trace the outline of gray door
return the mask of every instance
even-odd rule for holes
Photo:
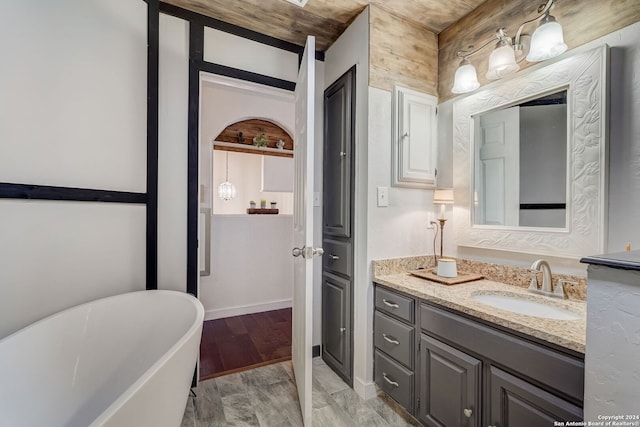
[[[323,242],[326,246],[323,257],[322,346],[322,359],[350,385],[352,385],[352,329],[353,243],[353,173],[354,167],[355,67],[353,67],[327,88],[324,94],[324,142],[323,165]]]
[[[582,421],[583,412],[581,408],[567,401],[545,391],[492,365],[489,370],[490,394],[488,403],[489,411],[489,417],[488,424],[497,427],[528,427],[553,426],[555,421]]]
[[[323,276],[322,289],[322,325],[323,359],[330,366],[342,377],[348,382],[350,377],[351,341],[351,327],[349,302],[351,298],[351,285],[350,281],[326,272]]]
[[[354,93],[355,85],[355,69],[352,68],[329,87],[324,93],[324,112],[325,116],[324,137],[323,206],[323,233],[324,237],[333,236],[347,238],[351,237],[352,207],[352,175],[354,124],[354,114],[355,98]]]
[[[422,334],[420,348],[421,372],[419,379],[420,406],[418,412],[419,419],[428,426],[447,427],[455,426],[466,427],[479,427],[481,422],[480,409],[480,381],[482,362],[429,336]]]

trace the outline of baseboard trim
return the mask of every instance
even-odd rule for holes
[[[316,345],[312,347],[312,358],[319,357],[321,353],[321,349],[320,345]]]
[[[235,316],[250,314],[292,307],[292,300],[290,299],[279,301],[241,306],[219,309],[207,310],[205,314],[205,321],[218,319]]]
[[[371,399],[377,396],[376,386],[374,382],[370,382],[366,383],[362,381],[358,378],[354,378],[353,385],[354,390],[359,396],[365,400]]]

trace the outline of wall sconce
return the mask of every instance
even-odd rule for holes
[[[232,183],[228,181],[228,151],[226,151],[226,174],[225,181],[219,185],[218,190],[218,195],[220,199],[225,200],[233,200],[236,196],[236,188]]]
[[[542,4],[538,9],[538,16],[521,24],[514,38],[507,36],[504,28],[497,29],[496,36],[498,40],[490,56],[486,78],[490,80],[500,79],[519,70],[518,62],[522,61],[525,57],[528,62],[540,62],[562,54],[567,50],[567,46],[564,42],[562,26],[548,12],[557,0],[548,0],[546,4]],[[479,87],[476,70],[474,66],[467,59],[476,54],[492,43],[493,38],[475,50],[473,45],[469,46],[467,50],[460,50],[455,54],[463,59],[455,74],[452,92],[456,94],[471,92]],[[522,32],[525,26],[540,19],[540,23],[531,37],[530,48],[527,55],[523,37],[530,37]]]

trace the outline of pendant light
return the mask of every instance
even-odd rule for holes
[[[459,94],[469,92],[478,88],[480,84],[477,78],[477,73],[475,67],[464,57],[456,71],[454,78],[454,85],[452,89],[452,93]]]
[[[485,77],[490,80],[496,80],[518,71],[520,67],[516,62],[515,55],[512,45],[511,39],[505,35],[504,30],[500,29],[497,33],[499,40],[490,56],[488,70]]]
[[[564,42],[562,26],[556,20],[553,16],[546,12],[545,16],[541,20],[539,26],[534,32],[532,36],[530,50],[526,58],[530,62],[540,62],[557,56],[563,53],[567,50],[567,46]]]
[[[236,196],[236,188],[232,183],[228,181],[228,151],[226,151],[226,170],[225,181],[219,185],[218,190],[218,195],[220,199],[225,200],[233,200]]]

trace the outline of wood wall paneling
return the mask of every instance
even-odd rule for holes
[[[461,59],[455,55],[456,51],[465,48],[472,43],[478,46],[493,37],[498,28],[505,27],[509,36],[513,36],[521,22],[536,16],[537,6],[542,2],[533,2],[529,0],[488,0],[476,9],[440,33],[438,39],[439,48],[438,59],[439,76],[438,83],[439,103],[455,97],[451,92],[455,72]],[[636,0],[584,0],[578,1],[559,0],[550,12],[563,27],[566,45],[572,49],[636,22],[640,21],[640,3]],[[469,59],[478,71],[478,79],[482,85],[489,83],[485,76],[491,49],[490,45],[480,53]],[[525,27],[525,33],[532,34],[538,24],[534,23]],[[519,64],[522,70],[534,65],[524,60]]]
[[[385,9],[372,5],[370,9],[370,66],[369,85],[383,90],[392,91],[394,83],[429,94],[437,96],[438,66],[438,47],[436,34],[426,28],[403,19],[390,13]]]
[[[293,139],[285,130],[278,125],[269,121],[258,119],[247,119],[227,126],[215,139],[215,141],[233,143],[238,144],[238,147],[219,146],[215,146],[214,149],[228,151],[255,153],[251,149],[253,146],[253,138],[264,133],[268,138],[267,148],[276,148],[277,143],[280,139],[284,141],[284,150],[293,150]],[[286,157],[292,157],[291,152],[285,153],[270,152],[268,153],[260,153],[266,155],[272,155]],[[242,132],[243,142],[239,141],[238,136],[239,132]]]

